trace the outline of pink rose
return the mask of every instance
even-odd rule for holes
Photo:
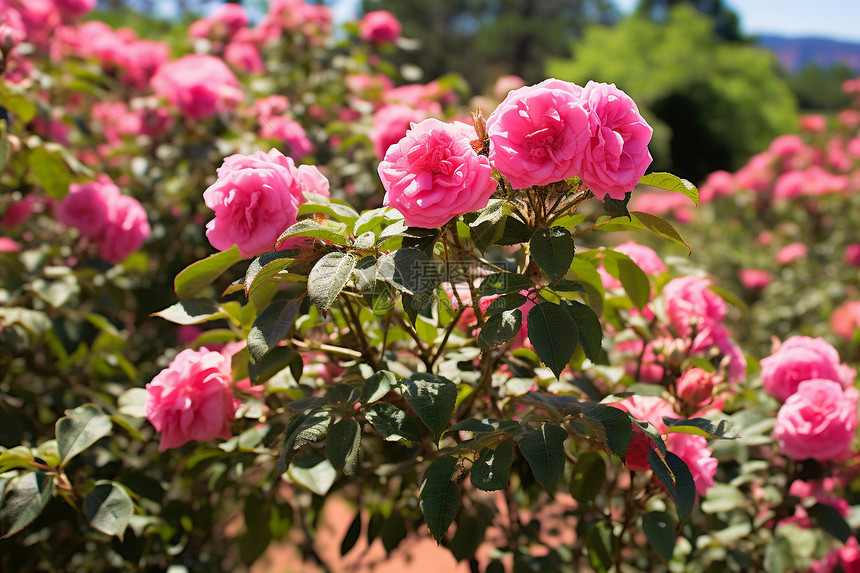
[[[669,213],[677,220],[682,223],[687,223],[692,219],[693,215],[691,208],[694,206],[690,199],[680,193],[658,190],[657,191],[641,192],[637,192],[632,198],[628,206],[630,210],[643,211],[650,214],[659,215]]]
[[[510,91],[518,89],[526,86],[526,82],[521,77],[514,75],[506,75],[497,78],[493,88],[493,94],[499,99],[504,99]]]
[[[808,115],[805,115],[800,118],[800,129],[804,131],[815,133],[819,133],[825,131],[827,126],[827,122],[824,116],[816,114],[812,114]]]
[[[724,170],[718,170],[710,174],[703,185],[699,186],[699,196],[700,202],[706,202],[714,200],[716,197],[733,195],[735,188],[735,184],[732,174]]]
[[[648,147],[653,130],[642,117],[634,101],[625,93],[614,85],[590,81],[582,91],[582,97],[590,117],[590,139],[587,144],[580,174],[584,183],[590,188],[594,195],[602,200],[607,194],[614,199],[624,199],[627,192],[632,191],[652,161]]]
[[[254,104],[254,108],[259,115],[261,119],[267,119],[275,116],[279,116],[285,114],[290,108],[290,103],[287,97],[282,95],[273,95],[255,100]]]
[[[631,240],[612,248],[613,250],[627,255],[647,275],[655,275],[665,272],[666,268],[659,256],[652,248],[639,244]],[[622,287],[620,280],[613,277],[601,266],[597,268],[600,275],[605,289],[613,289]]]
[[[394,208],[402,213],[407,225],[428,228],[439,228],[455,216],[486,207],[498,183],[491,176],[492,168],[487,157],[477,155],[470,144],[477,136],[473,127],[463,123],[444,123],[435,119],[427,119],[414,125],[399,143],[390,147],[378,169],[386,193],[383,204]]]
[[[792,243],[781,248],[776,255],[776,261],[780,264],[788,264],[805,255],[807,251],[806,245],[802,243]]]
[[[310,192],[328,197],[330,194],[330,185],[328,180],[319,170],[316,166],[306,165],[300,165],[297,169],[296,177],[298,184],[298,196],[296,193],[297,187],[292,187],[291,191],[296,197],[299,204],[304,203],[305,199],[303,195],[304,192]]]
[[[231,42],[226,47],[224,53],[224,59],[238,69],[251,74],[262,74],[265,70],[264,65],[259,50],[255,45],[245,42]]]
[[[207,441],[215,438],[228,439],[232,436],[230,424],[239,405],[233,394],[231,386],[232,378],[230,360],[220,353],[202,347],[197,351],[187,349],[178,354],[168,367],[160,372],[146,387],[148,394],[146,406],[146,417],[162,435],[159,447],[159,452],[180,446],[190,441]]]
[[[107,221],[96,240],[100,257],[112,263],[118,263],[127,258],[129,254],[140,248],[151,232],[146,212],[141,204],[135,199],[128,196],[121,195],[114,198],[109,207]]]
[[[427,117],[427,112],[402,104],[382,106],[374,115],[374,126],[370,133],[370,139],[373,145],[374,153],[380,160],[384,158],[389,147],[399,142],[414,123],[420,122]]]
[[[860,267],[860,243],[852,243],[846,246],[843,257],[845,264],[854,267]]]
[[[21,249],[20,245],[14,240],[8,237],[4,237],[0,236],[0,252],[19,252]]]
[[[73,183],[69,187],[69,192],[59,203],[56,210],[57,220],[65,225],[77,228],[83,237],[95,238],[100,235],[108,222],[109,212],[111,206],[121,194],[119,189],[107,175],[101,173],[96,181],[80,184]]]
[[[289,148],[289,153],[291,157],[300,158],[313,152],[315,148],[313,144],[308,138],[304,129],[298,122],[287,117],[279,116],[274,116],[262,121],[259,133],[260,137],[266,139],[277,139],[286,144]]]
[[[32,215],[36,202],[36,197],[33,195],[28,195],[21,199],[12,203],[0,219],[0,226],[9,227],[16,227],[26,221]]]
[[[691,276],[684,276],[670,281],[663,287],[662,294],[664,301],[666,313],[672,327],[679,336],[684,337],[689,336],[693,331],[695,325],[696,331],[700,333],[710,329],[719,323],[725,318],[727,310],[725,301],[715,293],[708,289],[711,283],[708,279]]]
[[[751,289],[761,289],[769,285],[772,280],[772,276],[770,272],[762,269],[753,269],[747,268],[739,270],[739,278],[744,287]]]
[[[56,9],[65,15],[75,18],[80,17],[91,11],[95,8],[96,0],[53,0]]]
[[[800,383],[795,393],[788,397],[777,414],[774,435],[783,454],[795,460],[804,460],[810,458],[820,461],[841,460],[850,454],[852,441],[857,427],[857,413],[858,391],[854,388],[843,389],[838,382],[822,379],[811,379]]]
[[[189,119],[202,120],[233,108],[241,98],[238,80],[223,60],[209,55],[196,54],[185,56],[177,60],[162,65],[151,81],[151,85],[156,94],[178,107],[181,113]]]
[[[846,340],[852,340],[856,332],[860,330],[860,300],[850,301],[845,303],[835,310],[831,317],[830,324],[831,328],[835,334]]]
[[[271,250],[279,235],[295,222],[301,193],[297,171],[291,158],[286,157],[273,148],[268,154],[259,151],[252,155],[235,154],[227,157],[218,171],[218,180],[204,192],[204,201],[207,207],[215,211],[215,218],[207,224],[207,237],[214,248],[224,251],[237,244],[243,258],[250,258]]]
[[[534,185],[542,185],[567,179],[579,173],[590,132],[589,115],[583,105],[582,88],[574,84],[554,79],[548,79],[538,84],[511,91],[487,120],[487,131],[490,141],[489,158],[494,167],[508,178],[515,189],[524,189]]]
[[[214,22],[223,25],[226,29],[228,37],[232,37],[240,30],[248,25],[249,21],[248,17],[244,9],[240,4],[232,3],[224,3],[217,7],[208,18]]]
[[[815,379],[840,380],[839,371],[839,357],[837,351],[823,339],[800,336],[794,336],[785,341],[775,353],[761,360],[761,376],[764,389],[779,400],[784,401],[797,390],[799,384],[806,380]]]
[[[401,25],[397,19],[388,11],[380,10],[366,13],[359,25],[361,39],[375,44],[392,43],[398,39],[402,30]]]
[[[715,378],[714,374],[700,368],[694,367],[685,371],[678,380],[676,384],[676,395],[684,402],[691,405],[699,405],[711,399],[715,383]]]
[[[662,420],[663,417],[676,417],[671,405],[661,398],[654,396],[634,396],[609,405],[630,413],[637,420],[648,422],[660,433],[665,433],[667,429],[665,424]],[[651,469],[648,460],[648,454],[652,448],[650,439],[636,424],[632,424],[634,432],[630,448],[624,462],[630,470],[637,471],[647,471]]]

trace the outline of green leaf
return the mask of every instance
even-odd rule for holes
[[[601,350],[603,331],[598,316],[589,306],[577,301],[564,300],[563,305],[570,314],[577,326],[579,337],[579,343],[581,344],[586,355],[592,362],[596,362]]]
[[[393,511],[384,522],[380,532],[380,536],[385,550],[389,554],[406,538],[408,530],[403,516],[397,511]]]
[[[616,199],[606,195],[603,200],[605,209],[608,214],[613,217],[625,217],[631,219],[630,214],[628,211],[628,205],[632,195],[632,192],[626,192],[624,199]]]
[[[339,383],[328,387],[325,396],[326,401],[339,409],[352,409],[354,404],[360,399],[360,391],[356,388],[347,384]]]
[[[299,309],[299,301],[293,300],[281,300],[274,302],[265,308],[255,319],[247,338],[247,346],[251,359],[258,364],[265,354],[278,345],[286,336],[293,324]]]
[[[85,498],[83,504],[84,515],[91,526],[105,534],[118,537],[122,542],[124,533],[134,512],[133,502],[125,489],[118,484],[113,482],[98,484]]]
[[[375,373],[365,380],[361,392],[359,400],[362,404],[367,404],[375,402],[385,396],[397,382],[395,375],[389,371],[383,370]]]
[[[512,420],[484,419],[480,420],[472,418],[460,421],[449,428],[444,432],[447,433],[458,431],[464,431],[476,433],[491,433],[502,432],[511,434],[513,430],[520,427],[520,423]]]
[[[515,245],[525,243],[530,241],[532,234],[532,230],[515,216],[508,216],[505,221],[504,230],[501,237],[494,242],[499,245]]]
[[[569,486],[570,493],[581,506],[592,502],[600,491],[606,479],[606,467],[604,459],[599,452],[590,451],[580,454],[573,469]]]
[[[8,158],[8,127],[6,119],[0,119],[0,172],[4,171]]]
[[[311,237],[320,239],[337,245],[344,246],[348,243],[346,235],[347,234],[346,225],[329,221],[327,225],[322,225],[313,219],[304,219],[295,223],[282,233],[278,238],[275,245],[276,248],[289,239],[299,237]]]
[[[326,447],[327,455],[334,468],[347,475],[357,475],[361,435],[360,425],[355,419],[345,418],[332,425],[326,439]]]
[[[594,263],[584,260],[576,256],[571,266],[571,270],[581,282],[587,295],[589,305],[599,317],[603,314],[605,291],[603,286],[602,279]]]
[[[670,561],[673,555],[677,534],[671,520],[670,516],[664,512],[655,512],[653,511],[646,514],[643,518],[643,530],[650,544],[664,560]]]
[[[582,282],[565,279],[561,279],[552,285],[552,290],[558,293],[568,293],[573,292],[588,293]]]
[[[686,521],[690,515],[694,506],[696,497],[695,483],[688,467],[679,457],[671,452],[666,452],[662,460],[656,449],[652,449],[648,454],[649,463],[655,476],[666,488],[676,505],[679,517],[682,521]]]
[[[244,280],[244,288],[246,297],[269,278],[289,267],[294,261],[294,257],[295,251],[281,251],[275,252],[265,253],[252,261],[246,272]]]
[[[684,419],[675,419],[663,417],[663,421],[667,427],[667,433],[683,433],[703,436],[710,439],[735,439],[738,437],[732,429],[730,423],[726,420],[720,420],[718,424],[704,418]]]
[[[481,329],[478,338],[479,347],[483,350],[496,347],[506,342],[518,334],[522,325],[522,311],[517,308],[513,310],[505,311],[490,316]]]
[[[431,534],[437,542],[441,543],[442,539],[456,516],[460,506],[460,489],[458,484],[455,480],[459,463],[457,458],[446,454],[435,460],[426,470],[422,478],[419,491],[419,504]]]
[[[0,84],[0,105],[19,118],[22,123],[26,124],[33,120],[37,112],[37,107],[35,102],[25,95],[17,92],[10,91],[9,85],[5,84]]]
[[[229,250],[217,253],[197,262],[193,263],[184,269],[175,277],[174,288],[177,295],[180,299],[187,299],[199,295],[204,289],[236,263],[242,259],[237,245],[234,244]]]
[[[313,304],[322,312],[327,311],[348,281],[356,264],[356,260],[354,256],[348,253],[334,252],[324,255],[313,267],[308,277],[308,293]]]
[[[701,508],[704,513],[711,514],[730,511],[743,506],[747,503],[747,499],[743,492],[736,487],[725,484],[716,483],[708,489],[707,496],[701,503]]]
[[[3,535],[0,539],[7,538],[16,533],[31,523],[41,512],[52,496],[53,478],[42,472],[25,473],[11,488],[7,490],[0,507],[0,531]]]
[[[658,216],[643,212],[633,210],[632,214],[634,218],[641,222],[644,227],[661,237],[671,242],[686,247],[691,254],[692,249],[672,224]]]
[[[481,283],[477,290],[477,294],[482,297],[497,294],[518,293],[521,291],[531,289],[535,287],[534,282],[524,275],[504,272],[500,272],[487,276]]]
[[[619,549],[618,546],[618,540],[614,534],[611,523],[606,520],[597,523],[588,533],[585,543],[590,564],[597,573],[605,573],[614,565],[614,557]]]
[[[340,202],[318,194],[305,192],[304,195],[307,201],[299,205],[297,216],[302,216],[314,213],[322,213],[350,221],[354,221],[360,217],[359,213],[353,208],[344,202]]]
[[[391,404],[385,403],[377,403],[364,415],[385,441],[394,441],[407,440],[411,442],[421,442],[421,436],[419,428],[416,422],[404,411]]]
[[[744,311],[748,311],[749,309],[745,302],[732,292],[722,287],[715,285],[709,285],[708,289],[719,296],[728,303],[735,307]]]
[[[783,573],[794,568],[795,559],[792,553],[792,546],[790,540],[785,537],[777,535],[774,539],[765,549],[763,566],[765,573]]]
[[[627,413],[619,409],[609,406],[600,405],[583,409],[582,412],[585,417],[598,422],[602,425],[604,430],[605,440],[601,438],[615,454],[622,458],[627,455],[632,437],[632,427],[630,418]]]
[[[488,318],[496,314],[506,311],[517,309],[527,302],[528,298],[523,295],[518,293],[512,293],[500,296],[492,301],[484,313],[484,317]]]
[[[43,148],[39,147],[31,151],[28,158],[28,164],[35,178],[49,196],[56,199],[61,199],[68,193],[68,189],[71,182],[71,174],[67,165],[61,158]]]
[[[401,381],[401,391],[407,402],[434,435],[434,440],[437,445],[444,430],[448,425],[455,406],[457,395],[457,387],[455,383],[444,377],[427,373],[416,373]]]
[[[699,196],[697,188],[690,182],[669,173],[661,172],[656,172],[644,176],[639,180],[639,184],[676,192],[683,194],[691,199],[695,205],[698,205]]]
[[[487,207],[477,212],[464,214],[464,221],[468,224],[471,238],[478,250],[483,252],[501,238],[504,232],[506,225],[507,213],[509,209],[503,200],[492,200]]]
[[[302,361],[300,355],[292,348],[285,346],[276,346],[266,353],[258,363],[252,362],[248,364],[248,373],[252,382],[258,384],[268,380],[288,366],[291,367],[293,377],[297,382],[301,376]],[[298,372],[294,371],[298,367]]]
[[[421,250],[413,248],[402,248],[380,256],[377,261],[377,269],[384,280],[398,290],[404,293],[414,296],[435,286],[436,282],[436,269],[434,265]]]
[[[278,466],[278,473],[283,474],[289,466],[297,451],[303,446],[322,439],[328,432],[331,421],[331,412],[326,409],[319,409],[308,412],[297,413],[291,417],[286,429],[284,442],[281,448]]]
[[[817,503],[807,510],[808,517],[819,527],[843,543],[846,543],[852,534],[851,528],[836,508],[826,504],[821,503]]]
[[[557,483],[563,472],[565,463],[564,442],[568,435],[567,431],[554,423],[541,423],[540,427],[532,430],[525,434],[518,444],[519,449],[528,462],[538,483],[550,494],[556,489]]]
[[[507,489],[513,454],[513,446],[510,440],[502,440],[495,449],[486,448],[482,449],[477,460],[473,463],[470,473],[470,479],[472,484],[479,489],[486,491],[503,490]]]
[[[356,513],[356,515],[345,534],[340,546],[340,551],[341,557],[345,555],[353,548],[359,537],[361,532],[362,523],[361,508]]]
[[[72,458],[92,445],[101,438],[106,436],[112,431],[112,423],[109,416],[105,415],[99,408],[92,404],[85,404],[67,412],[67,415],[57,421],[55,427],[59,453],[61,464],[65,465]]]
[[[117,403],[119,411],[125,415],[137,418],[142,418],[146,416],[146,403],[148,400],[148,393],[145,388],[130,388],[118,397]]]
[[[226,318],[228,317],[227,313],[215,302],[209,299],[201,298],[191,298],[182,300],[163,310],[152,314],[151,316],[157,316],[174,323],[182,325],[187,325],[198,324],[209,321]]]
[[[325,496],[331,488],[337,478],[338,474],[328,459],[323,459],[314,464],[314,460],[298,460],[295,464],[291,465],[287,471],[288,477],[294,482],[306,488],[317,495]]]
[[[613,251],[607,251],[603,263],[606,270],[610,275],[620,280],[625,291],[635,305],[641,310],[650,300],[650,283],[647,276],[635,262],[628,256],[622,253]]]
[[[359,250],[369,250],[373,249],[376,241],[376,237],[374,233],[370,231],[367,231],[356,238],[353,244],[353,248]]]
[[[537,354],[543,362],[554,374],[558,378],[572,357],[578,342],[578,329],[570,314],[563,308],[556,304],[545,302],[536,305],[529,311],[527,319],[527,326],[529,338]]]
[[[265,551],[272,539],[272,529],[271,525],[273,509],[264,499],[260,489],[253,489],[245,495],[243,513],[245,525],[245,531],[239,540],[239,554],[243,563],[249,565],[258,559]]]
[[[562,279],[567,274],[574,257],[574,241],[569,231],[562,227],[556,226],[552,227],[539,229],[535,232],[530,241],[530,249],[531,255],[540,267],[547,275],[552,282]]]

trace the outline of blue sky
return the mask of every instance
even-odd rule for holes
[[[726,4],[740,15],[742,31],[746,34],[772,34],[793,37],[821,37],[856,42],[860,42],[860,0],[727,0]],[[628,12],[636,6],[638,0],[615,0],[616,5],[623,11]]]

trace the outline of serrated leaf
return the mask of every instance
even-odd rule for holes
[[[53,478],[41,472],[24,473],[12,487],[7,486],[7,490],[0,507],[0,531],[2,535],[0,539],[7,538],[16,533],[31,523],[41,512],[52,496]]]
[[[444,432],[447,433],[458,431],[464,431],[476,433],[491,433],[500,432],[511,433],[512,430],[519,427],[521,423],[510,420],[486,419],[481,420],[471,418],[461,421],[453,425]]]
[[[569,269],[574,257],[574,241],[569,231],[562,227],[556,226],[536,230],[530,241],[530,253],[539,266],[546,274],[552,282],[562,279]]]
[[[679,518],[685,522],[689,517],[695,504],[696,494],[695,482],[688,467],[678,456],[671,452],[666,452],[662,460],[657,450],[652,449],[648,456],[649,463],[655,476],[666,488],[676,505]]]
[[[259,363],[266,353],[279,344],[286,336],[294,322],[299,309],[299,301],[293,300],[281,300],[274,302],[265,308],[255,319],[247,338],[247,346],[251,358],[255,363]]]
[[[369,404],[377,401],[386,395],[397,382],[394,374],[385,370],[376,372],[365,380],[361,390],[361,394],[359,401],[363,404]]]
[[[581,344],[586,355],[592,362],[595,362],[601,351],[603,332],[599,319],[595,312],[588,306],[577,301],[564,300],[563,305],[570,314],[577,326],[579,338],[579,343]]]
[[[161,311],[152,314],[151,316],[157,316],[174,323],[182,325],[187,325],[198,324],[209,321],[226,318],[228,317],[227,313],[215,302],[209,299],[201,298],[191,298],[182,300]]]
[[[626,192],[624,199],[616,199],[606,195],[603,200],[605,209],[608,214],[613,217],[624,217],[630,219],[630,214],[628,211],[628,205],[632,196],[632,192]]]
[[[229,250],[213,254],[186,267],[174,278],[174,289],[179,299],[188,299],[199,295],[203,290],[231,267],[242,259],[237,245],[234,244]]]
[[[313,304],[322,312],[327,311],[348,281],[356,264],[356,260],[354,256],[348,253],[334,252],[327,254],[317,261],[308,276],[308,293]]]
[[[482,449],[477,460],[473,463],[470,473],[471,483],[476,487],[485,491],[503,490],[507,488],[513,455],[513,446],[510,440],[503,440],[494,449],[486,448]]]
[[[733,293],[722,287],[715,285],[709,285],[708,289],[719,296],[728,303],[737,308],[744,311],[748,311],[749,309],[745,302]]]
[[[625,291],[635,305],[641,310],[650,300],[650,283],[646,274],[630,257],[620,252],[608,251],[604,259],[604,267],[610,275],[620,280]]]
[[[460,488],[454,478],[459,463],[456,457],[445,455],[436,460],[426,469],[421,482],[419,492],[419,504],[431,534],[437,542],[441,543],[442,539],[456,516],[460,506]]]
[[[413,442],[421,442],[421,436],[419,428],[416,422],[404,411],[391,404],[385,403],[373,404],[371,409],[364,415],[385,441],[394,441],[407,440]]]
[[[354,418],[344,418],[333,425],[326,436],[326,449],[327,455],[334,468],[347,475],[357,475],[358,461],[361,439],[361,432],[360,425]]]
[[[294,262],[294,258],[295,251],[281,251],[275,252],[265,253],[252,261],[247,270],[243,281],[245,294],[247,296],[269,278],[289,267]]]
[[[288,366],[292,369],[298,364],[298,373],[292,372],[294,380],[298,381],[301,376],[301,371],[302,363],[300,355],[292,348],[285,346],[276,346],[266,353],[258,363],[252,362],[248,364],[248,373],[252,382],[258,384],[268,380]]]
[[[808,517],[819,527],[843,543],[847,542],[852,534],[851,528],[838,510],[830,505],[822,503],[817,503],[807,510]]]
[[[508,210],[504,201],[498,200],[494,200],[489,203],[487,207],[480,211],[464,215],[464,220],[469,226],[470,237],[479,251],[483,252],[502,237],[505,229]]]
[[[116,536],[122,541],[124,533],[134,512],[133,502],[124,488],[114,482],[98,484],[85,498],[83,504],[84,514],[92,527],[108,535]]]
[[[520,309],[516,309],[503,311],[488,318],[481,329],[478,338],[479,347],[483,350],[496,347],[503,344],[517,335],[522,326],[522,313]]]
[[[67,416],[58,420],[55,426],[58,447],[61,464],[65,465],[72,458],[92,445],[101,438],[106,436],[112,431],[112,423],[109,416],[105,415],[99,408],[91,404],[86,404],[67,412]]]
[[[606,466],[603,457],[597,452],[583,452],[578,458],[573,469],[569,486],[570,494],[581,506],[592,502],[603,486],[606,478]]]
[[[691,199],[695,205],[698,205],[699,196],[697,188],[690,182],[669,173],[661,172],[656,172],[644,176],[639,180],[639,184],[680,193]]]
[[[515,216],[509,216],[505,221],[504,229],[500,238],[494,242],[499,245],[513,245],[525,243],[530,241],[532,234],[532,230]]]
[[[287,472],[288,477],[295,483],[301,485],[317,495],[325,496],[331,488],[338,476],[338,474],[328,459],[323,459],[316,463],[309,460],[300,460],[290,466]]]
[[[286,429],[284,441],[280,453],[278,468],[279,475],[285,473],[297,451],[303,446],[322,439],[327,434],[331,420],[331,412],[326,409],[319,409],[308,412],[300,412],[291,417]]]
[[[304,219],[292,225],[279,236],[275,244],[276,248],[289,239],[300,237],[311,237],[323,240],[338,245],[343,246],[347,245],[346,230],[346,224],[330,222],[325,226],[312,219]]]
[[[382,278],[389,284],[401,292],[414,296],[435,286],[436,282],[436,269],[434,265],[421,250],[413,248],[402,248],[380,256],[377,260],[377,268]]]
[[[358,236],[355,240],[353,244],[353,248],[359,250],[369,250],[373,248],[375,244],[376,240],[375,234],[371,231],[367,231]]]
[[[493,300],[484,312],[484,317],[487,318],[504,311],[509,311],[517,309],[527,302],[528,298],[523,295],[518,293],[511,293],[509,294],[503,295]]]
[[[389,554],[406,538],[408,530],[403,516],[398,511],[393,511],[388,517],[383,524],[380,533],[380,537],[385,551]]]
[[[615,454],[622,458],[627,455],[632,437],[632,428],[629,415],[625,412],[617,408],[601,405],[583,409],[582,412],[585,417],[598,422],[603,426],[606,438],[606,444]]]
[[[555,424],[544,422],[538,427],[525,434],[518,444],[519,449],[528,462],[537,481],[548,493],[552,494],[556,488],[559,479],[563,472],[565,463],[564,442],[568,435],[567,431]]]
[[[427,373],[416,373],[401,381],[401,391],[407,402],[433,434],[435,443],[437,444],[444,430],[448,425],[453,412],[457,396],[457,387],[455,383],[444,377]]]
[[[345,556],[354,546],[360,536],[362,524],[362,519],[361,510],[359,509],[346,532],[340,546],[340,552],[341,556]]]
[[[702,436],[711,439],[735,439],[738,437],[733,431],[730,424],[727,420],[720,420],[717,424],[705,418],[683,419],[677,419],[662,417],[663,421],[667,427],[667,433],[682,433]]]
[[[578,342],[578,329],[570,314],[563,308],[556,304],[544,302],[535,306],[528,312],[527,325],[529,338],[536,352],[545,365],[551,370],[557,379],[572,357]]]
[[[146,414],[146,403],[148,399],[148,391],[144,388],[130,388],[118,397],[117,403],[120,412],[125,415],[137,418],[143,418]]]
[[[514,273],[499,272],[488,276],[482,281],[477,290],[477,294],[482,297],[497,294],[518,293],[521,291],[531,289],[535,287],[534,281],[523,275]]]
[[[618,550],[618,538],[614,535],[611,523],[605,520],[598,522],[589,532],[585,541],[589,562],[597,573],[606,573],[613,565],[615,556]]]
[[[664,512],[649,512],[643,518],[643,530],[650,544],[665,561],[671,561],[677,536],[670,516]]]
[[[686,247],[691,254],[693,250],[672,224],[658,216],[640,211],[634,211],[630,214],[636,219],[647,229],[653,232],[659,236],[671,242]]]

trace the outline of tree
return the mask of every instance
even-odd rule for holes
[[[594,26],[585,32],[585,36],[573,46],[574,58],[550,60],[547,69],[549,75],[583,84],[590,80],[614,82],[636,100],[655,129],[652,151],[655,157],[655,169],[668,169],[692,180],[700,180],[712,170],[738,167],[753,154],[764,148],[774,136],[787,132],[796,125],[796,104],[788,84],[779,75],[776,60],[769,52],[742,44],[722,42],[715,32],[713,21],[688,6],[679,6],[670,10],[666,24],[658,24],[635,15],[612,28]]]
[[[657,23],[666,23],[671,8],[681,5],[690,5],[700,12],[713,18],[716,32],[719,37],[728,41],[736,41],[741,39],[738,15],[721,0],[640,0],[635,14],[648,18]]]

